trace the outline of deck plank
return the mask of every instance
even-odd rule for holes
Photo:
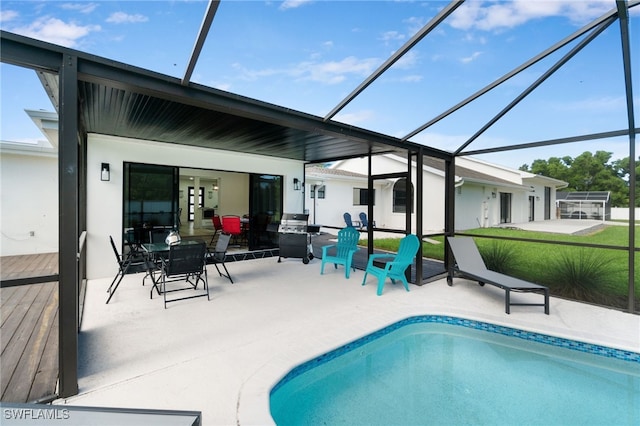
[[[54,275],[58,274],[58,253],[40,253],[38,254],[7,256],[0,257],[0,281],[15,279]]]
[[[31,310],[35,319],[35,325],[25,345],[25,348],[14,373],[3,396],[12,399],[21,399],[29,400],[29,395],[33,385],[33,381],[36,376],[40,362],[43,356],[46,344],[51,328],[53,318],[55,318],[57,309],[57,302],[55,307],[49,302],[53,295],[55,288],[51,286],[47,286],[50,288],[43,288],[33,305]]]
[[[2,308],[0,314],[1,320],[0,325],[4,325],[5,321],[10,317],[15,309],[18,305],[20,301],[29,290],[28,286],[18,286],[14,287],[11,287],[0,290],[0,301]],[[7,336],[3,336],[2,335],[3,339]]]
[[[55,394],[58,377],[59,367],[59,351],[58,318],[59,312],[56,308],[55,314],[52,320],[50,331],[47,339],[46,344],[38,369],[34,378],[32,387],[28,397],[28,401],[37,401]]]
[[[10,343],[16,339],[16,333],[20,330],[20,326],[41,289],[41,287],[31,286],[23,286],[27,290],[22,297],[15,301],[16,303],[12,311],[6,320],[2,325],[1,353],[5,362],[8,362],[8,358],[5,358],[5,353]],[[3,294],[8,289],[0,289]]]
[[[11,402],[29,402],[33,387],[34,392],[50,395],[54,392],[57,379],[57,366],[54,373],[49,371],[44,374],[38,374],[41,370],[40,365],[49,370],[51,370],[53,357],[57,357],[57,331],[53,331],[57,326],[58,299],[57,282],[37,284],[19,287],[30,287],[17,302],[14,309],[2,326],[2,346],[0,378],[2,393],[2,401]],[[36,377],[40,380],[49,379],[55,376],[51,383],[35,383]],[[46,349],[55,350],[55,354],[48,353]],[[2,293],[11,288],[0,289]],[[48,342],[55,337],[56,342]]]

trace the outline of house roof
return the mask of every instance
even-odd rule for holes
[[[367,175],[345,170],[334,168],[314,166],[308,166],[305,170],[306,175],[309,176],[319,177],[324,176],[345,177],[350,178],[365,179],[363,180],[369,179]]]
[[[456,175],[466,181],[477,183],[482,183],[500,186],[514,187],[524,189],[525,187],[524,185],[514,184],[516,183],[503,179],[502,179],[464,167],[456,166],[455,170]]]

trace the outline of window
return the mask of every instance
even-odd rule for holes
[[[353,205],[368,205],[369,199],[369,193],[368,189],[362,188],[353,188]],[[371,202],[375,206],[375,190],[373,190],[373,194]]]
[[[323,199],[325,198],[325,194],[326,186],[324,185],[311,185],[311,189],[310,196],[312,199],[316,198],[316,191],[317,193],[317,198],[319,199]]]
[[[407,180],[403,178],[398,180],[394,185],[393,190],[393,213],[406,213],[407,193]],[[411,186],[410,199],[409,201],[411,206],[411,212],[412,214],[414,209],[413,204],[413,186]]]

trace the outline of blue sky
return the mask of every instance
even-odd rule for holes
[[[222,0],[191,81],[323,117],[449,3],[440,1],[244,1]],[[614,0],[590,1],[524,0],[520,1],[491,1],[469,0],[338,114],[334,119],[400,138],[616,6]],[[182,78],[207,5],[206,1],[1,1],[0,26],[4,30],[61,45],[172,76]],[[614,24],[529,96],[468,147],[476,149],[623,129],[627,126],[618,22]],[[467,107],[412,138],[416,142],[448,150],[459,147],[572,47],[574,43],[522,73]],[[30,141],[44,138],[24,113],[24,109],[53,109],[33,72],[1,64],[2,104],[0,139],[7,141]],[[485,160],[513,167],[538,159],[606,149],[617,159],[628,155],[628,141],[623,139],[578,143],[482,156]],[[640,6],[631,12],[631,39],[640,40]],[[638,126],[640,82],[637,69],[634,78],[636,121]],[[640,46],[632,45],[633,64],[640,64]]]

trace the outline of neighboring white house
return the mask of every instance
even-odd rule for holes
[[[4,256],[58,252],[58,165],[57,146],[44,140],[34,144],[5,142],[0,143],[0,228],[1,232],[0,255]],[[49,135],[53,127],[57,136],[57,114],[43,111],[27,110],[26,112],[45,135]]]
[[[566,182],[492,164],[468,157],[457,157],[456,165],[455,229],[460,230],[495,226],[506,223],[517,223],[531,221],[556,219],[555,198],[556,190],[567,186]],[[367,210],[366,202],[361,201],[363,190],[366,198],[368,163],[367,158],[356,158],[336,162],[329,168],[307,166],[305,204],[310,214],[310,221],[327,226],[344,226],[343,213],[347,212],[356,217],[359,212]],[[374,180],[374,219],[379,228],[404,229],[405,217],[404,199],[407,193],[404,179],[393,179]],[[424,206],[423,229],[425,233],[443,232],[444,226],[444,162],[426,158],[423,167]],[[372,175],[380,175],[403,172],[408,169],[407,160],[395,155],[372,156]],[[412,182],[415,189],[416,173],[415,162],[412,168]],[[413,202],[415,212],[415,194]]]

